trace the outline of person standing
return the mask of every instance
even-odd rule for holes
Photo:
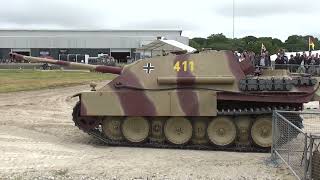
[[[296,62],[294,57],[292,53],[290,56],[289,62],[288,60],[289,67],[289,71],[292,72],[296,72],[297,68],[296,66]]]
[[[266,66],[270,67],[271,65],[271,59],[270,55],[268,51],[265,52]]]
[[[283,65],[284,63],[285,65],[284,60],[281,56],[282,55],[278,54],[276,59],[275,62],[275,69],[283,69]]]
[[[306,71],[306,65],[307,65],[306,61],[307,63],[306,54],[307,53],[303,52],[303,55],[299,57],[299,65],[298,63],[299,66],[297,72],[300,73],[305,73]]]
[[[308,66],[309,64],[308,72],[309,74],[314,75],[316,74],[316,66],[315,68],[316,63],[314,55],[311,55],[311,56],[308,61],[309,62]]]
[[[319,67],[320,63],[319,55],[317,52],[315,56],[315,61],[316,75],[320,75],[320,65]]]
[[[258,66],[262,68],[265,68],[270,66],[271,65],[271,61],[269,57],[266,53],[261,53],[261,55],[259,59],[258,58],[259,62],[258,60]]]

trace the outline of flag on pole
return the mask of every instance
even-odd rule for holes
[[[261,53],[266,52],[266,48],[262,42],[261,47]]]
[[[315,43],[315,39],[313,37],[309,36],[309,50],[310,52],[312,48],[313,51],[315,47],[314,41]]]

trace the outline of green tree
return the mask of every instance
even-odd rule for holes
[[[210,41],[213,42],[220,42],[218,43],[224,42],[224,43],[228,42],[229,39],[224,35],[221,33],[217,34],[212,34],[207,38],[210,43]]]
[[[196,43],[202,47],[205,47],[207,44],[207,39],[205,38],[201,38],[197,37],[192,39],[191,40]]]
[[[285,49],[288,51],[294,52],[295,51],[307,51],[308,49],[308,39],[307,41],[306,37],[301,36],[297,35],[292,35],[288,37],[284,44]]]
[[[205,47],[210,48],[216,50],[232,50],[231,41],[226,36],[221,33],[217,34],[214,34],[210,35],[207,39],[207,46]]]
[[[189,41],[189,45],[194,48],[198,50],[201,50],[201,46],[202,47],[198,42],[193,39],[190,39]]]
[[[233,39],[232,48],[234,50],[235,50],[239,52],[244,52],[242,51],[246,50],[246,45],[245,41],[241,38],[237,39],[238,38]]]
[[[243,38],[242,38],[245,42],[247,44],[253,43],[258,40],[257,39],[257,38],[253,36],[247,36]]]
[[[268,51],[272,54],[277,53],[279,49],[285,49],[288,51],[308,51],[308,42],[309,36],[292,35],[288,37],[286,41],[282,42],[280,39],[269,37],[262,37],[258,38],[254,36],[248,36],[241,38],[236,38],[234,39],[228,38],[222,33],[217,34],[212,34],[206,38],[194,38],[190,40],[190,45],[195,48],[200,50],[203,48],[211,48],[215,50],[236,50],[240,52],[245,50],[252,51],[256,53],[260,53],[261,49],[261,44],[263,43]],[[320,49],[320,43],[318,38],[315,38],[315,49]]]

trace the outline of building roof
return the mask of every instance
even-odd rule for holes
[[[92,31],[80,29],[78,30],[44,30],[8,30],[0,29],[0,48],[139,48],[145,42],[151,42],[162,36],[171,39],[176,40],[183,43],[188,44],[188,38],[181,36],[181,31],[176,30],[92,30]]]
[[[51,32],[151,32],[155,31],[166,32],[178,32],[182,33],[182,30],[180,29],[8,29],[0,28],[0,31],[23,31],[40,32],[46,31]]]
[[[145,45],[138,49],[136,50],[143,51],[162,51],[160,50],[171,51],[184,50],[188,52],[195,52],[196,50],[196,49],[192,47],[179,42],[174,40],[172,40],[158,39],[146,45]]]

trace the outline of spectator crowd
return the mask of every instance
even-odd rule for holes
[[[284,50],[279,50],[278,54],[277,52],[277,57],[273,63],[272,63],[270,55],[268,51],[261,51],[261,55],[257,55],[253,52],[244,51],[243,53],[235,53],[238,58],[240,62],[247,58],[249,58],[254,64],[257,68],[267,68],[272,66],[276,69],[288,69],[290,72],[295,73],[308,73],[312,75],[320,75],[320,58],[318,53],[314,54],[311,54],[311,52],[307,52],[297,53],[294,55],[291,54],[290,57],[286,56]]]
[[[310,52],[309,53],[303,52],[302,54],[298,53],[294,55],[290,55],[289,59],[287,56],[286,56],[282,54],[278,54],[277,58],[275,61],[275,68],[278,69],[289,69],[291,73],[292,72],[297,73],[308,73],[312,75],[320,75],[320,60],[319,55],[317,52],[315,55]]]

